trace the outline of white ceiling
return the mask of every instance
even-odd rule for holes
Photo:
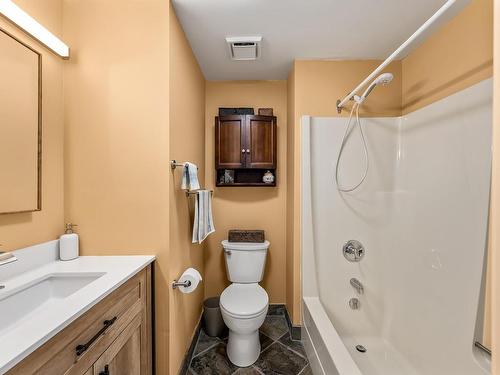
[[[294,59],[384,59],[405,40],[440,7],[444,4],[444,0],[229,0],[173,0],[174,7],[206,79],[211,80],[263,80],[286,79]],[[263,36],[261,58],[255,61],[231,61],[225,40],[226,36]],[[456,4],[428,34],[455,15],[469,1],[465,0],[457,0]]]

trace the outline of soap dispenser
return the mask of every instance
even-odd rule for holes
[[[78,234],[74,233],[73,228],[78,225],[70,223],[65,224],[65,234],[60,236],[59,245],[59,251],[60,259],[64,261],[75,259],[79,256],[79,239]]]

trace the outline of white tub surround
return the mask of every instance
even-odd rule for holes
[[[52,241],[13,252],[18,261],[0,267],[0,285],[5,286],[0,291],[0,375],[6,372],[70,324],[144,268],[154,261],[155,256],[85,256],[69,261],[59,261],[58,256],[58,241]]]
[[[346,122],[345,118],[304,117],[302,123],[302,272],[305,346],[315,374],[412,375],[484,375],[489,373],[489,357],[474,346],[474,341],[481,341],[484,303],[482,294],[486,244],[491,160],[492,81],[489,79],[402,117],[392,118],[361,118],[369,155],[369,171],[363,184],[353,192],[339,193],[335,181],[336,162]],[[354,186],[364,174],[365,162],[359,128],[354,128],[348,138],[338,166],[340,186]],[[348,240],[359,240],[366,250],[361,262],[350,262],[343,257],[342,247]],[[359,309],[352,309],[348,303],[353,298],[359,299]],[[361,294],[350,281],[354,278],[364,287]]]

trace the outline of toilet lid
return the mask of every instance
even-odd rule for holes
[[[252,316],[261,312],[267,308],[268,304],[268,296],[265,290],[258,283],[246,284],[237,284],[235,283],[226,288],[222,293],[220,299],[220,303],[222,308],[232,315],[241,316]]]

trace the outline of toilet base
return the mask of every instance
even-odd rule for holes
[[[260,354],[261,347],[259,337],[259,330],[250,333],[242,334],[229,330],[229,335],[227,347],[227,354],[230,361],[235,365],[239,367],[247,367],[256,362]]]

